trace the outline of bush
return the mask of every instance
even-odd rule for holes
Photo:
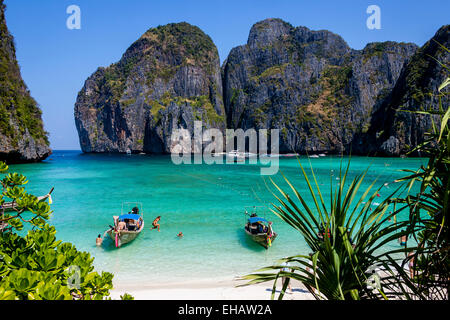
[[[52,212],[49,205],[45,200],[39,201],[37,197],[26,192],[23,186],[28,183],[26,177],[17,173],[9,173],[1,180],[2,194],[0,194],[1,215],[0,222],[0,300],[22,300],[26,299],[47,300],[78,299],[82,300],[101,299],[107,297],[112,286],[113,274],[106,272],[98,273],[94,271],[93,260],[89,253],[78,251],[73,244],[56,240],[56,230],[46,222]],[[7,198],[14,205],[12,211],[6,212],[4,205]],[[31,228],[24,237],[16,233],[24,228],[24,223]],[[4,163],[0,161],[0,173],[5,173],[8,168]]]

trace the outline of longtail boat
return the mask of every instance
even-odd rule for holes
[[[7,212],[14,211],[18,206],[16,202],[6,202],[2,205],[0,205],[0,211],[2,215],[1,217],[3,220],[4,216],[4,213]],[[53,186],[51,189],[46,195],[38,197],[38,202],[44,201],[47,199],[49,200],[49,204],[53,203],[52,202],[51,193],[53,192],[54,188]],[[5,221],[1,221],[0,224],[0,231],[2,231],[7,228],[8,228],[9,224]]]
[[[114,226],[110,226],[110,228],[106,232],[114,242],[116,249],[120,247],[124,244],[128,243],[132,241],[141,233],[144,228],[144,223],[142,207],[142,203],[132,202],[127,202],[122,204],[122,211],[120,216],[113,216]],[[124,213],[124,207],[132,205],[131,211],[127,213]]]
[[[17,208],[17,203],[15,202],[5,202],[4,204],[0,206],[0,212],[3,208],[4,212],[13,211]],[[49,199],[49,203],[51,204],[52,203],[51,194],[53,192],[54,188],[53,186],[50,191],[45,195],[37,197],[39,202],[44,201],[47,199]]]
[[[254,211],[247,220],[244,229],[245,233],[254,241],[266,249],[270,247],[277,236],[277,233],[273,231],[272,224],[273,223],[261,217],[259,217]],[[248,213],[246,210],[246,216]]]

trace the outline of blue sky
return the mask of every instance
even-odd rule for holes
[[[233,47],[246,43],[251,26],[256,22],[268,18],[280,18],[296,26],[305,26],[314,30],[327,29],[342,36],[352,48],[360,49],[370,42],[391,40],[416,43],[422,45],[433,36],[440,26],[449,23],[450,1],[440,1],[436,0],[418,1],[345,0],[339,1],[318,0],[314,1],[292,0],[228,0],[224,1],[204,0],[146,0],[4,0],[7,6],[6,15],[8,27],[15,39],[17,58],[21,67],[22,76],[29,88],[32,95],[41,106],[45,128],[50,134],[51,148],[56,149],[80,149],[74,121],[73,110],[76,97],[84,82],[99,66],[107,66],[119,60],[124,51],[149,28],[173,22],[185,21],[198,26],[214,40],[222,62]],[[66,26],[67,17],[66,8],[73,3],[81,8],[81,30],[69,30]],[[369,30],[366,26],[367,15],[366,10],[369,5],[378,5],[381,10],[381,30]]]

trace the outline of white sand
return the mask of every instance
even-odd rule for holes
[[[224,279],[226,280],[203,280],[178,283],[154,284],[151,283],[147,284],[132,285],[120,283],[115,283],[110,295],[112,299],[119,299],[125,292],[130,294],[137,300],[270,300],[273,282],[259,284],[242,287],[235,287],[246,282]],[[300,282],[291,279],[292,294],[285,294],[283,300],[315,300],[312,296]],[[276,300],[281,289],[281,279],[277,284],[277,292],[275,298]]]

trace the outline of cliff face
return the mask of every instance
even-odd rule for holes
[[[225,112],[223,102],[220,62],[217,50],[211,39],[198,28],[185,23],[177,23],[150,29],[126,50],[120,61],[106,68],[100,68],[87,79],[84,86],[78,95],[75,107],[75,118],[81,147],[84,152],[125,152],[129,149],[134,152],[170,153],[170,141],[172,130],[179,128],[189,129],[193,133],[194,120],[203,120],[204,127],[225,128]]]
[[[225,106],[228,117],[228,126],[236,128],[280,128],[280,151],[312,152],[316,151],[339,152],[350,150],[355,136],[369,131],[371,116],[394,86],[405,63],[417,49],[417,45],[391,42],[368,44],[362,51],[352,50],[341,37],[328,31],[312,31],[304,27],[294,27],[280,19],[268,19],[254,25],[251,29],[247,44],[233,49],[224,65],[224,78]]]
[[[193,132],[193,121],[202,119],[205,128],[280,129],[280,152],[320,152],[383,155],[400,155],[422,140],[424,132],[430,128],[430,120],[400,111],[399,107],[412,110],[437,104],[437,99],[426,94],[436,91],[444,76],[444,68],[429,55],[448,64],[448,53],[433,41],[448,47],[448,26],[442,27],[433,39],[419,49],[415,44],[393,42],[371,43],[361,50],[352,50],[341,37],[329,31],[312,31],[305,27],[295,27],[279,19],[268,19],[257,23],[251,28],[247,44],[232,49],[221,69],[216,48],[210,38],[197,28],[185,23],[165,25],[149,30],[127,50],[120,61],[106,68],[100,68],[88,79],[78,96],[75,108],[75,116],[82,150],[86,152],[123,152],[127,150],[160,153],[170,152],[170,136],[173,129],[186,128]]]
[[[424,142],[425,134],[432,126],[432,117],[404,111],[438,110],[439,102],[438,88],[449,75],[444,66],[448,67],[450,63],[450,54],[448,50],[450,46],[450,26],[446,25],[440,28],[433,37],[412,56],[409,62],[403,69],[393,89],[373,117],[370,130],[367,135],[360,138],[358,143],[365,146],[362,152],[375,152],[382,155],[396,155],[405,153],[412,147]],[[441,97],[442,108],[447,109],[449,105],[448,87]],[[434,124],[439,125],[439,117],[434,117]]]
[[[5,15],[5,6],[2,0],[0,0],[0,160],[10,163],[39,161],[44,159],[51,154],[47,134],[44,130],[41,115],[41,111],[37,105],[36,101],[31,97],[29,91],[21,77],[19,66],[16,59],[13,37],[9,32],[6,24]]]

